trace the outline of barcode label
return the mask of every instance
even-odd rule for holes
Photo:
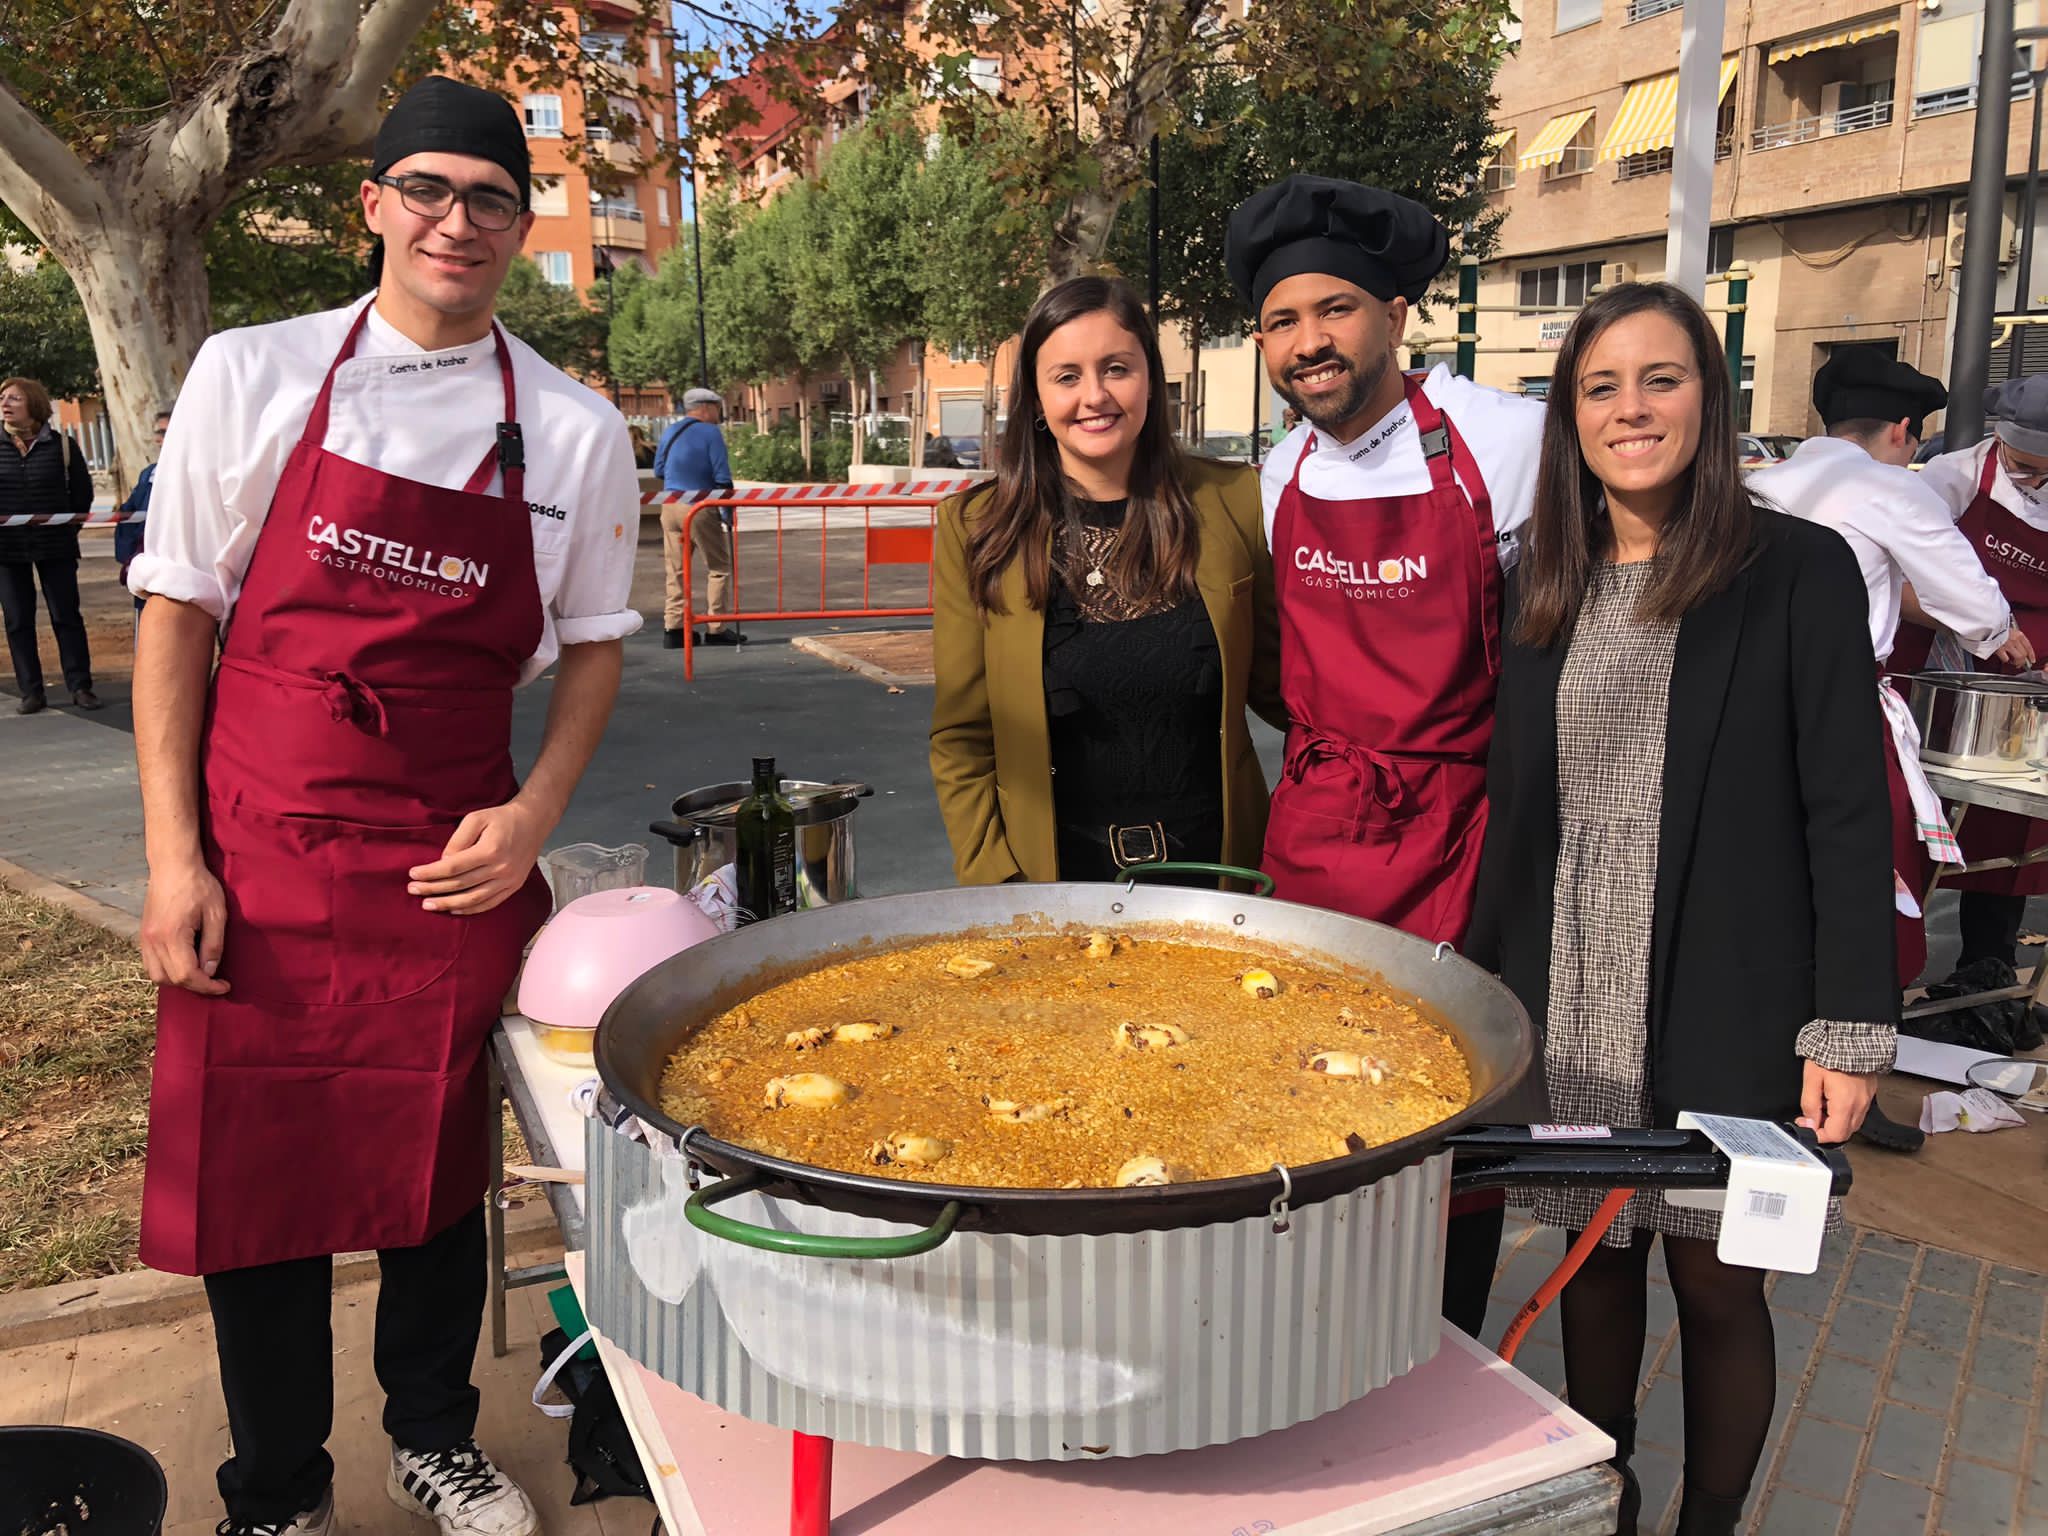
[[[1752,1217],[1772,1221],[1782,1220],[1787,1206],[1787,1197],[1784,1193],[1759,1190],[1750,1190],[1746,1212]]]

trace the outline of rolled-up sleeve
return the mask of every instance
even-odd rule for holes
[[[2011,627],[2011,612],[2000,586],[1985,570],[1968,538],[1951,518],[1939,494],[1915,481],[1874,508],[1884,519],[1883,539],[1925,613],[1952,632],[1965,648],[1980,658],[1990,656],[2006,643]]]
[[[144,546],[128,567],[128,586],[136,596],[161,595],[202,608],[218,621],[225,621],[232,608],[253,551],[256,534],[275,487],[277,470],[260,461],[269,451],[245,409],[246,391],[230,388],[233,372],[222,337],[204,343],[189,370],[152,482],[144,529]]]
[[[640,629],[642,616],[629,605],[640,523],[638,475],[629,438],[621,422],[616,432],[607,432],[594,450],[591,496],[577,510],[559,586],[550,605],[558,641],[563,646],[621,639]]]

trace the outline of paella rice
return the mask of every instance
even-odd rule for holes
[[[1176,1183],[1313,1163],[1419,1132],[1461,1110],[1471,1099],[1470,1069],[1449,1030],[1378,979],[1277,955],[1148,935],[1041,930],[952,939],[864,955],[775,985],[711,1020],[674,1054],[663,1073],[663,1108],[679,1122],[768,1155],[838,1170],[945,1184],[1042,1189]]]

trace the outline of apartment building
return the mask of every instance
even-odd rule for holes
[[[1720,82],[1709,273],[1740,259],[1751,270],[1742,373],[1744,423],[1753,430],[1807,434],[1820,429],[1809,403],[1810,379],[1835,345],[1876,343],[1928,373],[1949,373],[1976,107],[1983,0],[1912,0],[1886,7],[1863,0],[1728,0]],[[1544,395],[1570,312],[1597,286],[1663,275],[1683,0],[1523,0],[1519,51],[1500,71],[1497,154],[1486,173],[1489,192],[1506,213],[1500,248],[1482,270],[1477,374],[1482,383]],[[2008,198],[1998,240],[2002,313],[2015,307],[2018,210],[2037,80],[2024,48],[2013,61]],[[1993,351],[1992,378],[2048,369],[2048,337],[2024,368],[2011,341]],[[2040,240],[2030,283],[2036,302],[2048,288],[2048,240]],[[2017,25],[2034,25],[2036,0],[2019,0]],[[1727,290],[1709,284],[1708,307],[1722,309]]]
[[[512,90],[521,105],[533,159],[535,223],[524,250],[547,280],[583,295],[631,262],[654,272],[662,255],[677,242],[679,221],[687,215],[678,177],[665,167],[635,172],[637,162],[651,163],[660,146],[676,143],[677,127],[668,36],[658,28],[638,44],[629,40],[638,0],[591,0],[563,14],[587,63],[584,85]],[[628,178],[614,190],[598,190],[588,169],[567,159],[566,136],[584,138],[586,156],[596,156]],[[586,122],[586,93],[616,81],[610,112],[636,126],[627,133]],[[618,402],[628,414],[661,414],[670,406],[664,391],[623,389]],[[656,91],[658,106],[649,113],[633,94],[642,87]]]

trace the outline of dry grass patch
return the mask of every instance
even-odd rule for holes
[[[155,995],[132,944],[63,910],[0,886],[0,1290],[92,1277],[134,1266],[141,1153],[146,1141],[149,1060],[153,1043]]]

